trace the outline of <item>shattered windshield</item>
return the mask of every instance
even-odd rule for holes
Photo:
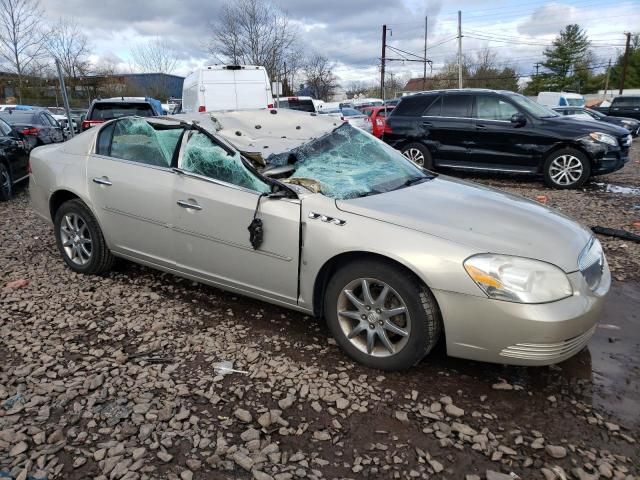
[[[325,196],[336,199],[347,199],[381,193],[405,187],[432,177],[405,158],[402,154],[379,140],[348,124],[343,124],[330,133],[286,153],[272,156],[267,159],[268,165],[279,165],[292,164],[296,169],[287,181],[294,183],[298,180],[311,181],[319,184],[320,190]]]

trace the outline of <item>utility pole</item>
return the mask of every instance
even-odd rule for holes
[[[608,64],[605,82],[604,95],[603,100],[607,98],[609,82],[610,77],[611,59],[609,59]]]
[[[427,16],[425,16],[425,24],[424,45],[424,60],[423,81],[423,90],[426,90],[426,80],[427,58]]]
[[[459,9],[458,14],[458,88],[462,89],[462,44],[461,21],[461,12]]]
[[[619,91],[619,95],[622,95],[624,89],[627,70],[629,54],[630,46],[631,32],[627,32],[626,35],[627,36],[623,64],[623,68],[621,77],[621,81]]]
[[[539,63],[535,63],[534,65],[536,72],[536,76],[538,76],[539,72],[539,67],[542,65]]]
[[[384,100],[384,94],[385,72],[386,48],[386,40],[387,26],[383,24],[382,37],[382,44],[381,67],[381,80],[380,95]]]
[[[67,116],[68,126],[69,131],[72,138],[76,135],[75,134],[72,118],[71,117],[69,103],[65,85],[63,72],[61,66],[60,62],[56,57],[55,62],[56,66],[60,84],[62,98],[64,103],[65,111]]]

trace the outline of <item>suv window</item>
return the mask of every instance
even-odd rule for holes
[[[188,138],[180,163],[179,167],[185,171],[211,178],[259,192],[266,193],[270,191],[270,186],[253,174],[243,163],[239,153],[231,154],[203,133],[191,131],[187,134]]]
[[[119,118],[126,116],[132,116],[149,117],[155,115],[150,104],[137,102],[138,103],[114,102],[101,102],[94,104],[87,118],[89,120],[109,120]]]
[[[442,102],[442,97],[438,97],[426,110],[423,114],[425,116],[440,116],[441,114]]]
[[[444,95],[442,102],[441,116],[446,117],[462,117],[471,118],[471,113],[472,101],[473,97],[470,95]]]
[[[310,112],[316,112],[315,107],[311,99],[306,99],[290,98],[286,100],[280,100],[280,108],[286,108],[299,111]]]
[[[394,116],[421,116],[428,106],[433,102],[434,96],[432,95],[411,95],[403,98],[395,109],[394,112]]]
[[[640,97],[628,97],[621,96],[614,98],[612,102],[612,106],[619,107],[640,107]]]
[[[510,103],[495,96],[489,95],[478,95],[476,98],[476,115],[477,119],[492,120],[510,121],[513,114],[518,113],[518,110]]]
[[[159,125],[153,125],[141,118],[125,118],[115,123],[109,154],[111,156],[117,158],[154,166],[169,167],[181,134],[184,130],[180,128],[163,128]]]

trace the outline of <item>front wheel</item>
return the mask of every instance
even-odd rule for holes
[[[425,145],[415,142],[417,143],[411,143],[407,145],[402,148],[402,154],[418,166],[422,168],[429,169],[433,169],[433,162],[431,154],[427,147]]]
[[[589,160],[582,152],[569,148],[565,148],[552,153],[545,162],[543,169],[544,177],[546,185],[552,188],[561,189],[569,189],[581,187],[589,178],[591,171],[591,166]]]
[[[54,229],[58,248],[66,264],[75,272],[87,274],[99,274],[108,271],[112,266],[114,258],[107,246],[104,238],[96,219],[86,205],[80,199],[74,199],[66,202],[60,206],[55,215],[54,222]]]
[[[6,201],[11,198],[13,189],[12,184],[12,179],[11,174],[7,166],[0,160],[0,201]]]
[[[391,264],[373,260],[362,260],[348,264],[336,272],[329,282],[325,296],[325,314],[328,325],[336,341],[349,356],[368,367],[391,371],[407,369],[419,362],[437,343],[441,329],[441,320],[438,306],[430,291],[412,274]]]

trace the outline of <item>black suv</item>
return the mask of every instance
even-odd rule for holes
[[[86,116],[81,125],[82,131],[110,120],[127,116],[139,116],[144,117],[159,116],[163,114],[160,102],[154,99],[147,97],[117,97],[105,99],[97,99],[93,101],[89,108]]]
[[[473,89],[462,89],[425,92],[403,97],[387,119],[383,139],[417,164],[429,169],[445,168],[522,173],[543,173],[547,185],[556,188],[575,188],[584,184],[590,176],[613,172],[623,167],[627,160],[632,138],[626,129],[606,124],[563,117],[527,98],[514,92]]]

